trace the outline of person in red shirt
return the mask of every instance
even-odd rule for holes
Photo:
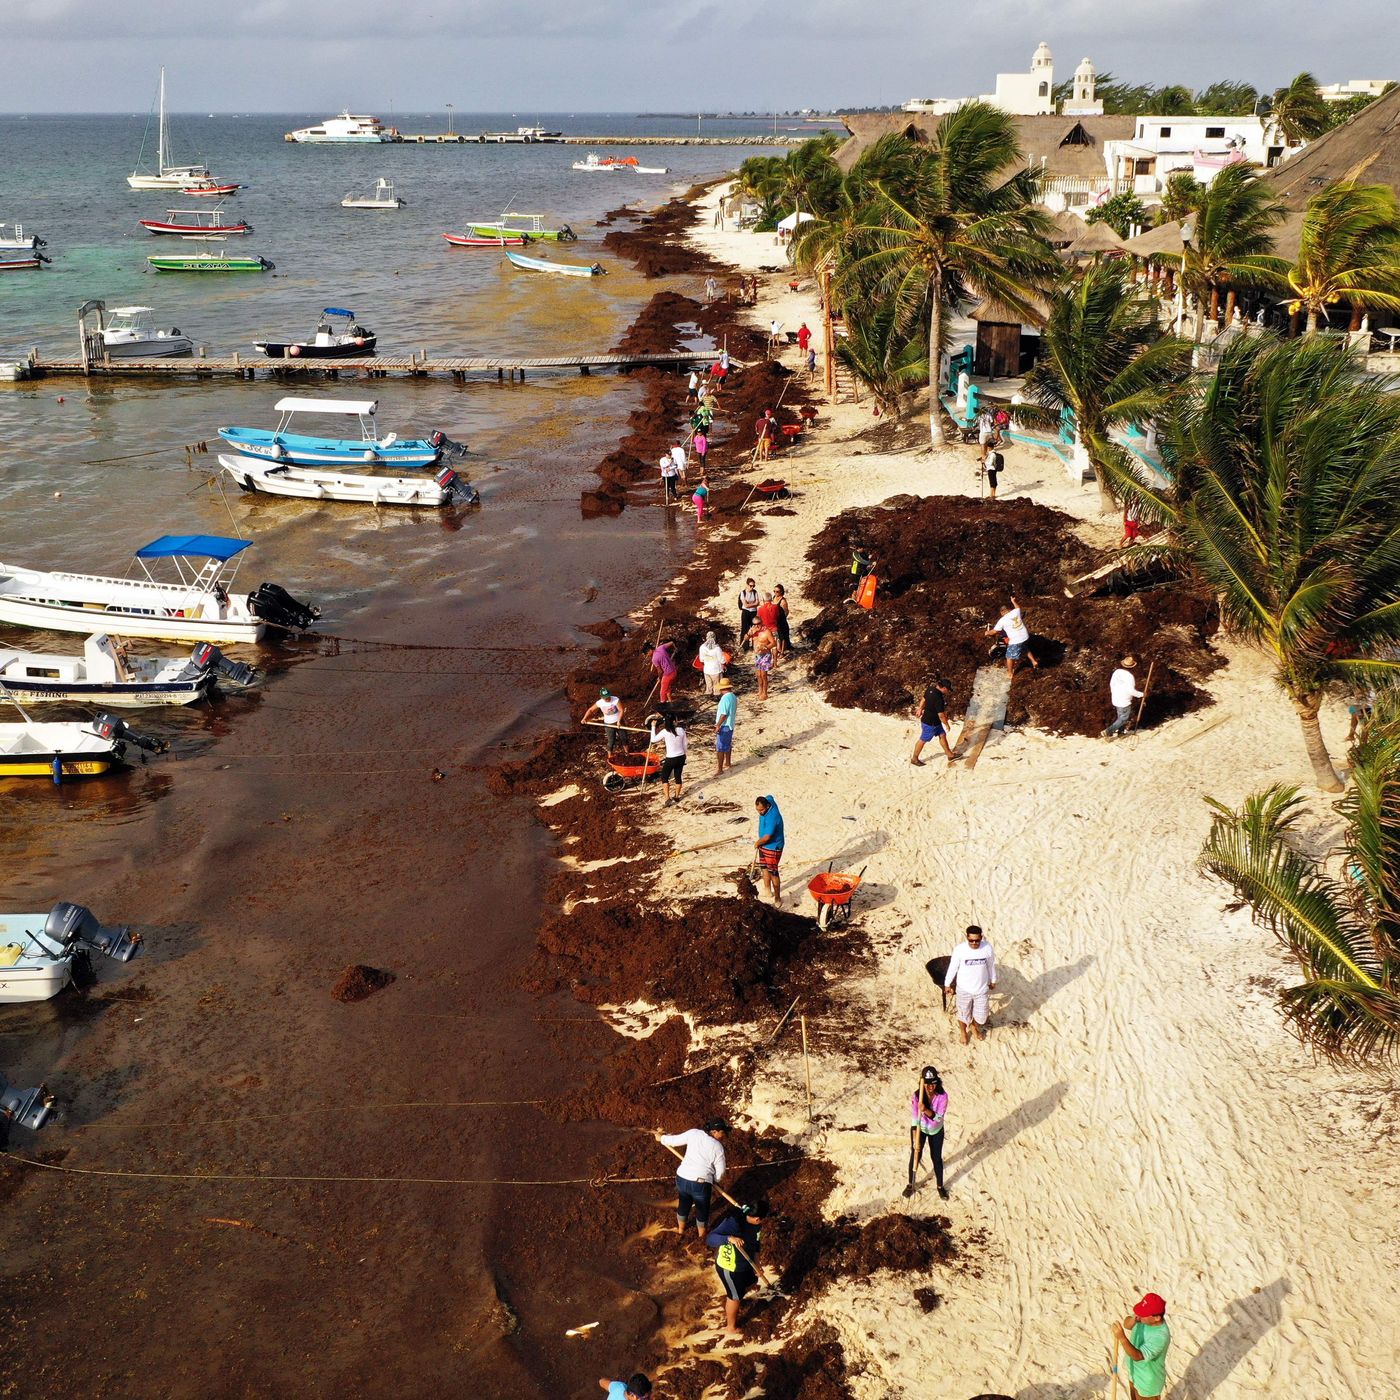
[[[780,633],[781,607],[775,600],[772,592],[764,592],[762,601],[756,611],[758,625],[773,634],[776,643]],[[780,652],[784,649],[779,645],[775,648]]]
[[[770,458],[772,439],[776,429],[772,410],[768,408],[755,424],[755,433],[758,461],[766,461]]]
[[[807,352],[811,339],[812,333],[810,329],[804,321],[801,325],[797,333],[797,342],[799,349],[804,356]]]

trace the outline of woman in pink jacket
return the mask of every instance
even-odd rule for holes
[[[916,1172],[921,1163],[924,1150],[927,1146],[940,1198],[947,1199],[948,1193],[945,1187],[943,1158],[944,1122],[949,1099],[936,1068],[927,1065],[922,1071],[919,1083],[911,1100],[911,1129],[908,1185],[905,1194],[912,1196]]]

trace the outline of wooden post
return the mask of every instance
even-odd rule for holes
[[[834,329],[831,308],[831,296],[832,274],[828,266],[823,268],[821,276],[823,311],[824,349],[825,358],[824,371],[825,392],[830,400],[835,401],[835,358]]]
[[[812,1096],[810,1066],[808,1051],[807,1026],[805,1014],[799,1017],[800,1022],[806,1091],[808,1119],[810,1124],[812,1117]]]

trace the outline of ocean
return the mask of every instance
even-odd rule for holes
[[[521,384],[340,380],[297,390],[378,399],[381,427],[405,434],[439,429],[468,444],[479,512],[394,512],[243,496],[219,484],[211,457],[184,454],[226,424],[271,424],[276,383],[46,381],[0,386],[0,562],[123,573],[136,547],[163,532],[232,534],[250,540],[238,585],[274,580],[323,609],[318,638],[236,653],[264,670],[256,688],[186,712],[130,716],[172,751],[122,774],[76,783],[0,780],[3,908],[24,913],[72,898],[145,934],[141,957],[43,1006],[0,1008],[0,1071],[17,1083],[45,1080],[63,1105],[57,1124],[11,1147],[53,1163],[135,1176],[0,1173],[4,1369],[36,1397],[93,1389],[115,1395],[413,1394],[465,1386],[482,1395],[555,1396],[595,1359],[557,1356],[556,1339],[591,1306],[612,1319],[611,1348],[645,1334],[648,1315],[561,1242],[558,1274],[503,1289],[513,1225],[537,1188],[492,1183],[572,1178],[612,1131],[604,1124],[553,1125],[533,1104],[579,1072],[559,1036],[588,1009],[524,990],[552,852],[526,806],[490,795],[483,771],[567,716],[561,675],[590,639],[581,626],[624,614],[654,594],[691,550],[688,516],[638,501],[617,519],[582,520],[578,499],[640,398],[625,377],[552,375]],[[350,307],[391,352],[542,354],[607,350],[658,286],[603,250],[597,218],[630,198],[652,203],[753,153],[752,149],[655,148],[665,178],[573,173],[580,146],[295,147],[281,133],[323,115],[172,117],[176,152],[248,187],[227,205],[255,226],[238,244],[275,262],[273,275],[159,276],[144,271],[148,253],[180,245],[136,225],[182,200],[128,189],[146,117],[0,117],[0,216],[48,239],[49,269],[0,277],[0,359],[27,348],[72,354],[79,303],[144,304],[217,354],[311,331],[322,306]],[[569,222],[581,239],[569,255],[606,264],[606,278],[549,280],[514,271],[493,251],[450,250],[439,234],[511,208]],[[456,113],[456,129],[676,130],[666,119]],[[332,1001],[329,988],[351,962],[392,971],[393,985],[355,1006]],[[341,210],[340,197],[390,175],[408,206],[399,212]],[[75,651],[81,638],[3,629],[0,645]],[[401,130],[440,130],[441,117],[395,114]],[[175,654],[179,645],[137,643],[142,654]]]

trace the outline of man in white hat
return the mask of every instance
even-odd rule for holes
[[[1127,655],[1122,658],[1110,678],[1110,698],[1116,712],[1114,720],[1102,731],[1102,737],[1110,740],[1121,734],[1130,722],[1132,714],[1132,700],[1143,697],[1143,691],[1136,689],[1133,668],[1136,664],[1135,656]]]

